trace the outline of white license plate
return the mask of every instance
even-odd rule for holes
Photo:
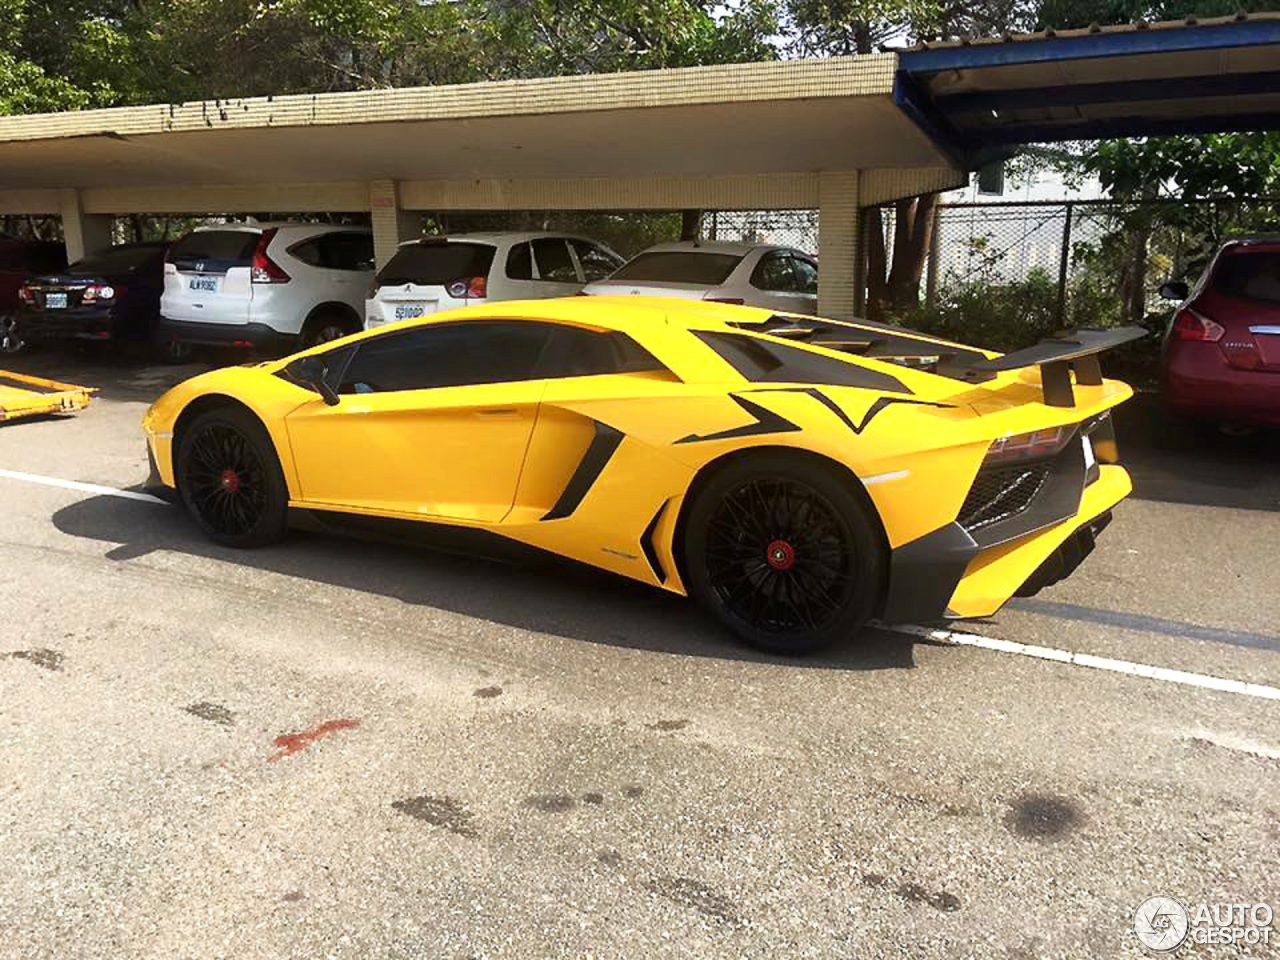
[[[68,305],[68,295],[64,292],[58,293],[46,293],[44,300],[45,307],[49,309],[65,309]]]
[[[213,277],[194,277],[189,280],[189,289],[194,291],[211,292],[217,292],[218,286],[217,278]]]
[[[425,307],[421,304],[402,304],[395,307],[394,315],[396,320],[408,319],[422,317],[425,313]]]

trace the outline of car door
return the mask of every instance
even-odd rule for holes
[[[537,297],[548,298],[575,295],[584,285],[565,237],[539,237],[530,242],[533,258],[534,274],[538,291]]]
[[[810,315],[816,315],[818,294],[818,265],[816,261],[799,254],[791,253],[791,263],[796,282],[795,300],[797,305],[790,309],[794,312]]]
[[[785,250],[772,250],[761,256],[750,274],[749,283],[752,290],[748,303],[766,308],[789,312],[804,312],[805,299],[801,296],[790,252]]]
[[[343,231],[324,234],[314,240],[318,247],[318,265],[324,278],[322,290],[318,292],[321,299],[336,299],[349,305],[361,317],[364,312],[364,297],[374,272],[374,253],[372,235],[357,231]]]
[[[331,379],[340,401],[330,407],[319,397],[290,414],[286,422],[303,501],[309,505],[484,523],[499,522],[511,508],[545,381],[536,378],[539,360],[551,334],[549,326],[537,323],[497,320],[463,320],[395,330],[331,352]]]

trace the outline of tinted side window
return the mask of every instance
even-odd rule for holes
[[[574,248],[586,282],[591,282],[609,277],[623,262],[602,248],[590,243],[576,239],[570,241]]]
[[[423,326],[362,341],[343,374],[339,393],[368,393],[413,390],[535,379],[538,363],[553,328],[542,324],[513,321],[462,321],[444,324]]]
[[[367,234],[352,232],[328,234],[317,238],[321,251],[321,265],[329,269],[352,271],[372,270],[374,254],[372,237]]]
[[[533,274],[532,257],[529,243],[525,242],[514,245],[508,253],[506,264],[506,275],[509,279],[520,280],[533,280]]]
[[[658,371],[666,371],[664,365],[630,337],[620,332],[597,332],[571,327],[557,328],[555,339],[543,368],[543,377],[552,378]]]
[[[558,238],[545,238],[532,241],[533,252],[537,267],[539,279],[546,281],[574,283],[578,282],[578,275],[571,259],[566,241]]]
[[[793,256],[791,261],[796,278],[796,287],[799,292],[807,294],[818,294],[818,268],[816,264],[803,257]]]
[[[314,238],[298,244],[290,248],[289,253],[296,259],[309,265],[318,267],[322,265],[322,258],[319,238]]]
[[[752,272],[750,283],[756,288],[768,291],[785,292],[793,292],[797,289],[795,279],[791,266],[791,257],[783,252],[773,252],[763,256]]]

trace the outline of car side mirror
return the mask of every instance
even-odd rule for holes
[[[288,372],[294,379],[315,389],[321,396],[326,405],[333,406],[339,404],[339,396],[327,382],[328,366],[322,356],[312,355],[300,358],[289,365]]]
[[[1162,299],[1174,301],[1183,301],[1189,296],[1189,288],[1186,282],[1178,281],[1170,281],[1162,285],[1159,289],[1158,294]]]

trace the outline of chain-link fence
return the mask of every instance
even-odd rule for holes
[[[1170,306],[1158,298],[1157,289],[1168,279],[1195,279],[1219,245],[1228,237],[1273,232],[1280,226],[1280,200],[1271,197],[1203,200],[1121,202],[1105,200],[1050,202],[939,204],[935,207],[906,204],[885,207],[868,219],[872,230],[878,225],[884,239],[884,258],[869,258],[867,315],[903,322],[947,336],[1000,349],[1011,349],[1031,343],[1053,330],[1071,326],[1163,325]],[[916,242],[895,251],[895,239],[914,230]],[[896,231],[898,217],[904,218],[905,231]]]

